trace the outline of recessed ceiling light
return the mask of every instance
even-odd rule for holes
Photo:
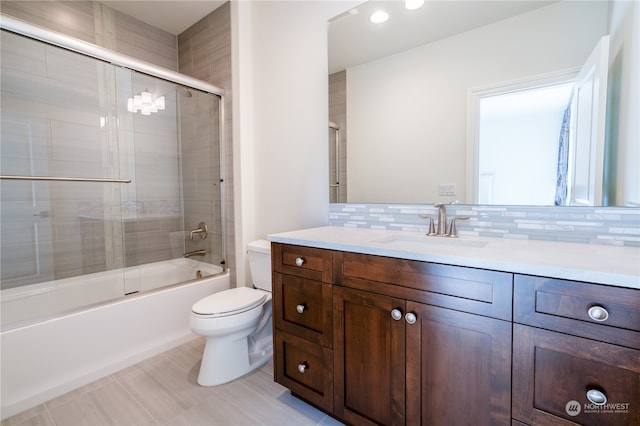
[[[424,0],[405,0],[405,5],[406,9],[410,10],[414,10],[419,8],[423,6],[424,4]]]
[[[389,15],[385,11],[379,10],[370,15],[369,19],[371,23],[378,24],[386,22],[389,19]]]

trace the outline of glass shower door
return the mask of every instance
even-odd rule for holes
[[[10,33],[3,30],[1,66],[1,193],[0,276],[2,325],[53,316],[75,309],[221,272],[225,268],[224,260],[221,152],[221,98],[216,96]],[[205,223],[208,233],[191,233]]]
[[[54,280],[52,231],[49,186],[46,182],[2,180],[0,184],[0,191],[2,195],[2,206],[0,210],[0,240],[3,246],[0,254],[1,264],[0,268],[2,289],[12,288],[25,284]],[[2,114],[0,125],[0,149],[2,153],[1,168],[3,174],[26,176],[42,174],[47,175],[47,150],[42,138],[44,130],[42,120],[35,117],[6,114]],[[2,93],[3,111],[11,98]]]
[[[104,218],[113,206],[104,194],[119,194],[123,183],[118,182],[117,145],[109,136],[107,126],[109,114],[108,99],[103,96],[109,89],[109,70],[113,66],[75,53],[7,32],[2,30],[1,85],[1,188],[0,283],[2,294],[2,324],[45,317],[122,296],[123,290],[121,242],[121,234],[108,234]],[[108,279],[99,280],[95,278],[111,269]]]

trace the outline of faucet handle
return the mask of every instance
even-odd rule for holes
[[[456,216],[452,219],[449,231],[448,236],[452,238],[456,238],[458,237],[456,225],[456,221],[459,220],[468,220],[471,218],[468,216]]]
[[[425,214],[420,214],[419,216],[424,219],[428,219],[429,221],[429,226],[428,231],[426,235],[428,236],[432,236],[437,235],[436,231],[435,230],[435,226],[433,217],[430,216]]]
[[[208,228],[206,224],[207,223],[201,222],[198,224],[198,228],[194,229],[195,230],[190,231],[189,237],[190,241],[194,239],[194,234],[199,234],[199,235],[201,239],[206,239],[208,234]]]

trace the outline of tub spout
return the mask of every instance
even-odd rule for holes
[[[204,256],[206,255],[206,251],[203,249],[199,249],[201,250],[197,250],[184,253],[183,257],[185,258],[189,258],[195,256]]]

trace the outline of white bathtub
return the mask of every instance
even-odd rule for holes
[[[27,310],[31,304],[45,305],[55,299],[63,302],[85,293],[95,305],[83,310],[79,310],[42,321],[4,330],[0,333],[1,361],[1,413],[3,419],[133,364],[184,343],[196,337],[189,329],[189,316],[192,304],[201,298],[230,287],[229,272],[195,279],[196,271],[201,270],[204,276],[218,267],[189,259],[178,259],[127,269],[125,279],[137,279],[141,292],[107,302],[94,299],[93,291],[112,300],[109,291],[122,291],[123,271],[101,273],[36,285],[28,295],[24,291],[20,298],[17,290],[2,293],[2,316],[5,320],[5,301],[7,319],[19,320],[21,308]],[[166,284],[193,279],[186,283],[160,288]]]
[[[199,270],[202,276],[218,275],[223,271],[221,267],[191,259],[180,258],[85,275],[2,290],[0,294],[0,310],[2,331],[5,330],[69,313],[75,310],[82,309],[139,292],[146,292],[171,285],[196,279]]]

